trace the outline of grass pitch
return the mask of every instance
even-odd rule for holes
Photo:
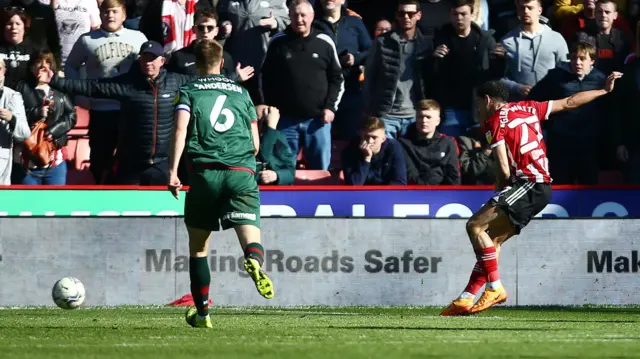
[[[212,311],[215,329],[211,330],[192,329],[184,321],[184,308],[85,308],[69,311],[47,308],[0,310],[0,358],[217,358],[375,358],[476,357],[507,358],[520,357],[585,358],[640,357],[640,307],[542,308],[493,308],[486,312],[472,317],[444,318],[437,316],[442,308],[389,308],[367,307],[323,308],[319,307],[291,308],[217,308]]]

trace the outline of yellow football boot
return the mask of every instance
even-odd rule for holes
[[[257,289],[260,295],[267,299],[271,299],[275,294],[272,282],[263,270],[262,270],[258,261],[254,259],[250,258],[245,258],[244,265],[245,269],[249,275],[255,283]]]
[[[210,317],[208,316],[201,320],[198,320],[197,315],[197,309],[193,307],[188,309],[185,315],[186,322],[191,326],[195,328],[213,328],[212,322]]]

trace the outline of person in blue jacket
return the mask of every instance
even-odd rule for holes
[[[342,161],[345,183],[349,185],[407,185],[406,167],[403,150],[399,142],[386,136],[384,122],[378,117],[368,117],[363,122],[360,136],[353,139],[351,143],[342,151]]]

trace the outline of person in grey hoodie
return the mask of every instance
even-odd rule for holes
[[[568,61],[568,46],[563,36],[546,25],[547,20],[541,16],[542,11],[541,0],[517,0],[517,10],[521,25],[511,31],[501,39],[500,43],[505,50],[506,62],[506,72],[502,82],[509,92],[510,96],[509,101],[519,101],[525,99],[532,87],[546,76],[549,70],[564,62]]]
[[[290,23],[288,10],[284,0],[219,0],[216,7],[220,20],[221,28],[225,29],[231,25],[231,33],[225,33],[228,38],[224,46],[226,50],[230,53],[234,60],[245,66],[251,66],[257,71],[253,78],[243,84],[248,90],[255,103],[259,98],[258,82],[262,62],[266,54],[268,45],[272,36],[285,30]]]

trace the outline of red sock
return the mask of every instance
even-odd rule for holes
[[[487,277],[487,282],[493,282],[499,280],[500,278],[498,270],[498,264],[497,255],[495,247],[489,247],[487,248],[481,249],[476,252],[476,255],[480,257],[480,265]]]
[[[487,281],[487,277],[485,274],[480,261],[477,261],[474,267],[468,283],[464,291],[476,295],[483,286],[484,286]]]

